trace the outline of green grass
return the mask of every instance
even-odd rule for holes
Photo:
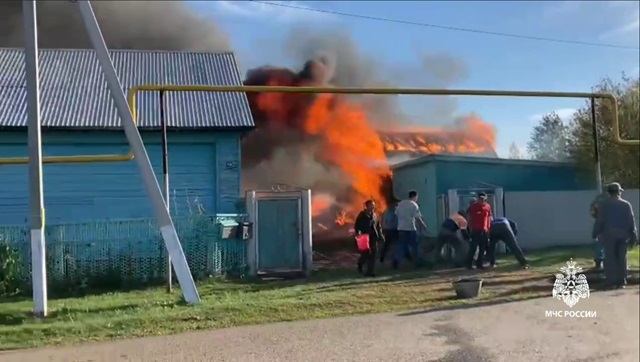
[[[384,312],[396,312],[414,309],[447,308],[470,304],[511,301],[537,297],[551,294],[550,277],[571,257],[586,269],[592,266],[591,249],[584,248],[546,250],[527,255],[533,267],[529,270],[519,270],[510,257],[505,258],[496,270],[482,273],[485,283],[481,297],[463,301],[456,299],[450,285],[452,280],[475,272],[459,271],[401,271],[396,273],[381,269],[379,278],[363,279],[352,270],[318,271],[311,279],[282,281],[238,282],[215,279],[198,284],[203,304],[196,306],[183,305],[179,290],[169,295],[161,288],[53,300],[49,301],[49,318],[45,321],[34,320],[31,316],[31,300],[9,299],[0,300],[0,350],[23,348],[176,333],[194,330],[276,322]],[[636,269],[640,263],[640,256],[636,247],[630,255],[630,265]]]

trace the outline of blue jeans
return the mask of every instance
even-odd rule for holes
[[[408,231],[398,230],[398,241],[395,247],[394,254],[394,264],[399,265],[400,261],[404,258],[407,253],[410,252],[413,258],[415,265],[418,266],[420,262],[420,257],[418,253],[418,238],[417,231]]]
[[[604,247],[604,243],[599,240],[597,240],[594,244],[594,260],[596,263],[601,262],[603,261],[605,256]]]

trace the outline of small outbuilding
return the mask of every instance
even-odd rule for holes
[[[418,203],[429,227],[428,235],[433,237],[437,233],[439,224],[449,213],[468,206],[471,200],[479,192],[486,192],[497,216],[505,214],[504,192],[513,191],[571,191],[595,189],[595,171],[581,169],[570,163],[461,156],[443,155],[427,155],[392,166],[394,195],[400,199],[406,198],[409,190],[416,190],[419,194]]]

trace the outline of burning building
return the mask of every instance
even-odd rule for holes
[[[276,183],[288,183],[312,189],[314,194],[313,212],[317,219],[328,227],[348,223],[366,199],[373,198],[383,207],[389,195],[390,164],[428,153],[493,154],[494,130],[477,116],[462,117],[454,126],[440,129],[408,129],[401,111],[392,96],[350,96],[264,93],[247,95],[257,129],[244,138],[242,146],[243,189],[267,188]],[[158,50],[183,50],[213,52],[229,52],[231,43],[225,33],[211,20],[199,16],[181,2],[131,2],[95,2],[93,6],[107,45],[113,49]],[[360,53],[358,45],[347,34],[321,30],[292,29],[291,38],[284,42],[289,54],[305,63],[300,71],[275,67],[261,67],[248,71],[244,83],[249,85],[330,86],[378,87],[383,84],[390,86],[381,76],[384,70],[375,58]],[[46,48],[83,49],[90,47],[80,19],[69,2],[38,2],[39,16],[40,46]],[[0,7],[0,47],[22,47],[21,2],[8,2]],[[431,56],[424,59],[425,67],[411,73],[411,79],[426,73],[445,82],[427,86],[443,87],[463,73],[452,59]],[[433,116],[425,117],[424,122],[429,124]]]
[[[378,131],[379,135],[384,145],[385,151],[391,163],[399,159],[405,160],[429,154],[439,154],[462,155],[488,157],[498,157],[494,147],[493,132],[474,134],[471,132],[472,126],[465,130],[453,130],[449,131],[443,130],[399,131]],[[480,125],[485,126],[482,121],[470,118],[469,123],[476,121]]]
[[[375,199],[382,209],[391,197],[389,183],[391,175],[390,164],[426,154],[469,154],[496,157],[494,149],[495,135],[493,127],[474,115],[460,117],[453,126],[440,129],[395,127],[392,121],[381,127],[370,120],[367,103],[358,98],[329,94],[298,94],[255,93],[247,95],[257,129],[243,141],[243,161],[245,188],[267,188],[278,181],[312,189],[314,194],[313,214],[317,221],[318,232],[349,224],[366,199]],[[321,59],[307,61],[299,72],[284,68],[262,67],[248,71],[245,85],[286,86],[330,86],[331,68]]]

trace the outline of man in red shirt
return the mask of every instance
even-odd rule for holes
[[[487,196],[484,192],[478,194],[478,201],[472,204],[468,210],[468,224],[471,240],[466,260],[466,265],[467,269],[472,269],[473,261],[476,250],[478,250],[478,256],[476,262],[476,269],[484,269],[484,256],[489,244],[489,230],[492,217],[492,211],[491,207],[487,202]]]

